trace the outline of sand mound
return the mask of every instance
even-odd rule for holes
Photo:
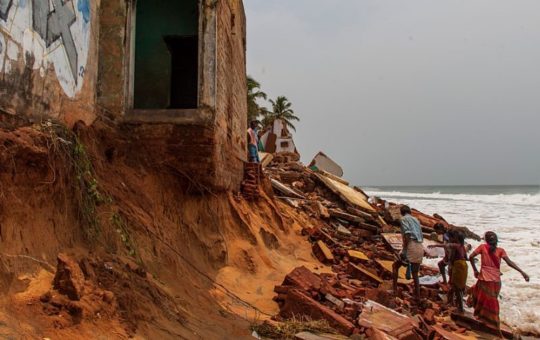
[[[175,155],[155,154],[152,145],[133,137],[124,129],[98,122],[91,128],[77,126],[74,133],[52,123],[20,127],[12,130],[0,129],[0,250],[0,289],[3,295],[0,305],[0,334],[16,337],[32,336],[70,339],[99,337],[122,338],[137,336],[148,338],[237,339],[250,336],[249,323],[277,312],[277,305],[271,301],[273,287],[294,267],[304,264],[312,269],[314,261],[308,243],[301,241],[300,230],[304,225],[317,222],[275,201],[264,192],[259,202],[247,202],[235,193],[212,191],[199,185],[166,163],[158,161]]]

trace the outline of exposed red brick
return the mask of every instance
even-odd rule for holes
[[[320,277],[313,273],[308,269],[304,266],[296,268],[290,273],[286,276],[281,286],[293,286],[301,289],[307,291],[314,290],[318,291],[321,287],[321,281]]]
[[[425,321],[429,324],[434,324],[435,322],[435,311],[432,309],[426,309],[423,315]]]

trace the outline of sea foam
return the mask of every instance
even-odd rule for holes
[[[428,192],[424,189],[414,193],[414,189],[405,191],[400,189],[386,191],[382,188],[368,188],[367,194],[380,197],[395,202],[407,204],[429,214],[439,213],[453,224],[467,226],[480,235],[489,230],[496,232],[500,240],[500,246],[506,250],[510,258],[532,277],[530,282],[525,282],[520,274],[503,263],[501,268],[503,285],[500,298],[501,310],[501,319],[523,331],[540,334],[540,276],[540,211],[540,193],[481,194],[463,193],[446,193],[444,189]],[[469,279],[469,284],[474,284],[474,278],[470,272]],[[473,246],[479,246],[478,242],[473,242]]]

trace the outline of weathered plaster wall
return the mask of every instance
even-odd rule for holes
[[[237,176],[243,170],[243,161],[246,161],[247,102],[246,67],[246,19],[242,0],[220,0],[217,6],[217,94],[215,122],[217,145],[217,164],[219,164],[217,175],[230,185],[237,186],[242,179]]]
[[[128,76],[126,68],[128,64],[130,53],[126,49],[126,41],[129,37],[127,34],[131,2],[123,0],[108,0],[102,2],[99,11],[99,47],[98,54],[99,62],[97,90],[97,102],[100,109],[106,111],[112,116],[119,117],[123,116],[126,105],[126,87],[128,84]]]
[[[97,59],[96,55],[97,19],[96,13],[100,1],[80,0],[0,0],[0,109],[9,113],[37,117],[53,117],[71,124],[79,119],[91,124],[95,116],[95,86]]]

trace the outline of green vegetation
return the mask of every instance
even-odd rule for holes
[[[272,105],[272,111],[267,114],[264,119],[265,123],[265,126],[269,126],[276,120],[282,120],[287,127],[292,129],[292,130],[296,131],[296,127],[293,125],[292,121],[298,121],[300,120],[292,109],[292,105],[289,101],[285,96],[278,96],[275,101],[273,100],[269,100]]]
[[[72,134],[73,145],[72,156],[72,164],[76,179],[78,184],[75,188],[78,195],[79,209],[81,220],[84,224],[85,228],[85,237],[90,241],[96,241],[101,232],[101,228],[100,223],[97,217],[97,207],[101,204],[111,200],[101,194],[98,188],[98,182],[96,178],[92,163],[88,155],[84,146],[76,135]]]
[[[109,204],[112,210],[113,199],[100,191],[99,183],[96,177],[92,161],[84,145],[77,135],[62,124],[47,121],[36,127],[41,131],[49,136],[49,158],[53,155],[60,158],[65,168],[59,168],[49,160],[50,165],[54,172],[54,180],[63,176],[57,176],[56,172],[65,171],[65,178],[72,182],[67,185],[74,183],[74,189],[80,222],[83,228],[83,233],[86,240],[91,243],[100,242],[100,238],[105,237],[99,218],[98,207],[103,204]],[[128,254],[140,261],[128,228],[124,218],[117,212],[112,212],[109,222],[120,239]]]
[[[116,212],[112,214],[110,221],[116,232],[119,236],[126,249],[128,253],[131,257],[138,258],[138,255],[125,221],[119,213]]]
[[[55,155],[63,160],[62,163],[68,169],[58,169],[52,165],[51,166],[54,172],[55,181],[58,172],[65,170],[66,174],[73,174],[75,177],[75,189],[79,218],[84,228],[84,235],[87,240],[91,242],[95,241],[100,234],[101,229],[96,210],[99,205],[110,200],[99,191],[99,186],[95,174],[92,163],[83,144],[75,133],[67,128],[65,125],[48,120],[41,124],[36,128],[49,136],[49,157]]]
[[[258,120],[259,116],[264,114],[267,110],[265,108],[260,106],[257,101],[262,99],[267,100],[267,94],[260,90],[260,83],[255,80],[255,79],[248,75],[247,78],[247,84],[248,92],[247,96],[248,104],[248,123],[255,120]]]
[[[257,121],[261,124],[263,129],[272,125],[275,120],[280,119],[284,122],[287,127],[295,131],[297,130],[293,123],[295,121],[300,121],[299,117],[297,116],[292,108],[292,103],[284,96],[279,96],[274,100],[270,99],[269,101],[272,107],[271,111],[258,103],[262,100],[267,100],[267,94],[261,90],[261,84],[248,74],[247,79],[248,124],[252,121]]]

